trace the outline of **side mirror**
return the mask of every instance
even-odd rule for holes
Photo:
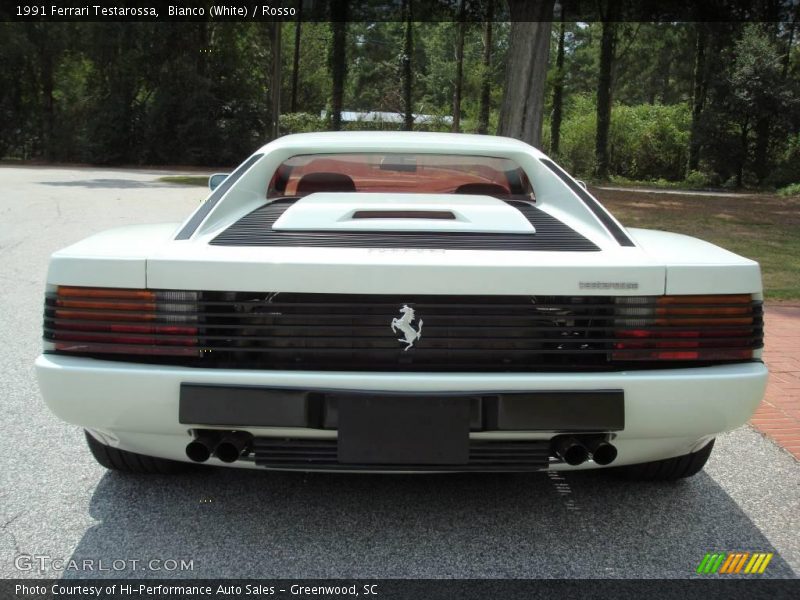
[[[576,181],[584,190],[588,190],[587,185],[584,180],[576,180]]]
[[[211,191],[215,190],[230,174],[224,173],[215,173],[210,176],[208,182],[208,186]]]

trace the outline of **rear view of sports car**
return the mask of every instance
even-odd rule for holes
[[[92,455],[107,468],[139,472],[173,472],[191,463],[280,470],[397,472],[534,471],[603,468],[638,479],[673,479],[693,475],[703,467],[719,434],[744,424],[761,401],[768,373],[762,361],[762,290],[759,264],[701,240],[666,232],[623,227],[582,185],[541,152],[519,141],[499,137],[428,133],[352,132],[291,135],[265,145],[230,174],[212,177],[212,194],[182,223],[128,227],[97,234],[52,255],[44,303],[44,349],[36,364],[43,399],[57,416],[84,429]]]

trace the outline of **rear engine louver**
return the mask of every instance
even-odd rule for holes
[[[534,227],[536,233],[485,233],[453,232],[365,231],[288,231],[272,229],[274,224],[295,200],[275,200],[246,215],[213,239],[210,244],[221,246],[261,246],[363,248],[440,249],[550,251],[600,251],[594,243],[554,217],[526,202],[509,201]]]

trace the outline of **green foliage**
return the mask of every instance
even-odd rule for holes
[[[0,120],[0,158],[119,164],[177,164],[232,165],[267,140],[271,113],[270,99],[272,47],[269,24],[241,22],[177,23],[74,23],[0,23]],[[609,141],[610,175],[616,181],[647,181],[690,186],[757,184],[781,187],[796,182],[800,167],[800,37],[787,23],[733,23],[681,24],[677,23],[619,23],[612,90],[613,103]],[[402,65],[404,22],[354,22],[346,26],[347,74],[342,102],[345,110],[403,112]],[[597,92],[601,23],[566,22],[563,117],[559,161],[584,179],[595,169],[595,96]],[[302,22],[295,112],[291,112],[295,23],[285,22],[282,29],[281,134],[329,129],[329,122],[317,115],[331,106],[331,73],[328,63],[332,39],[331,23]],[[457,22],[423,22],[413,24],[413,110],[435,118],[415,125],[416,130],[450,131],[456,67]],[[465,26],[461,131],[477,130],[483,72],[490,81],[490,134],[497,129],[510,35],[509,22],[493,22],[492,60],[488,70],[482,64],[485,24],[471,21]],[[709,33],[702,73],[702,111],[695,125],[701,161],[683,182],[691,122],[696,36],[701,29]],[[400,123],[344,123],[347,130],[397,130]],[[547,116],[551,109],[554,66],[542,84]],[[549,148],[549,123],[545,123],[542,148]]]
[[[795,183],[784,187],[777,190],[777,193],[781,196],[786,196],[784,197],[793,196],[800,196],[800,183]]]
[[[707,167],[728,185],[738,187],[744,184],[788,183],[793,180],[779,156],[787,150],[787,145],[800,127],[798,112],[798,96],[800,88],[796,77],[789,76],[785,62],[793,49],[784,45],[792,39],[789,28],[774,24],[759,23],[733,24],[715,24],[711,58],[708,94],[699,129],[699,138]],[[776,171],[783,171],[778,177]]]
[[[252,26],[242,28],[228,22],[212,26],[194,23],[196,44],[209,46],[209,52],[195,52],[197,46],[178,36],[168,36],[159,50],[163,55],[162,67],[152,74],[151,90],[142,93],[147,114],[143,124],[144,150],[143,162],[218,165],[235,164],[263,141],[269,116],[264,90],[267,84],[267,75],[264,69],[258,69],[253,60],[268,64],[270,56],[264,29]]]
[[[0,159],[46,159],[104,164],[234,164],[265,141],[270,120],[270,69],[272,50],[268,26],[260,23],[138,23],[0,24],[0,63],[15,66],[0,72]],[[345,110],[402,112],[401,59],[404,24],[353,22],[347,24],[346,38],[348,69],[343,99]],[[295,22],[282,25],[281,134],[328,129],[329,123],[315,116],[330,108],[331,78],[327,63],[332,37],[330,23],[301,23],[295,114],[289,114],[292,95]],[[413,88],[414,112],[432,115],[432,120],[414,125],[418,130],[450,131],[445,117],[451,115],[456,23],[414,23]],[[469,23],[466,29],[462,110],[462,131],[476,130],[483,71],[483,23]],[[489,70],[492,108],[500,105],[509,24],[493,23],[493,62]],[[346,123],[344,129],[400,129],[395,123]],[[52,63],[52,112],[48,114],[44,64]],[[490,112],[490,130],[496,129],[497,111]]]
[[[793,101],[790,87],[782,76],[782,56],[774,41],[767,30],[765,24],[747,24],[740,39],[736,43],[734,48],[735,60],[729,77],[735,105],[742,116],[755,118],[774,115],[779,111],[788,107]]]
[[[27,58],[34,50],[24,31],[17,23],[0,23],[0,66],[0,90],[0,157],[7,156],[26,159],[30,156],[32,145],[38,142],[35,132],[37,128],[36,113],[30,109],[30,105],[36,98],[36,83]]]
[[[615,186],[638,188],[644,187],[649,188],[667,189],[676,190],[701,190],[710,187],[716,187],[716,184],[706,175],[698,171],[693,171],[693,176],[681,181],[669,181],[663,178],[644,180],[639,180],[631,179],[619,176],[610,176],[610,182]]]
[[[282,134],[288,134],[321,131],[326,129],[327,121],[324,117],[308,113],[286,113],[279,116],[279,126]]]
[[[328,59],[328,48],[331,41],[331,27],[329,23],[303,22],[301,28],[301,40],[298,75],[297,106],[299,111],[317,114],[324,109],[329,100],[331,88],[330,76],[327,69],[323,67]],[[291,88],[294,48],[295,24],[287,21],[284,25],[282,33],[282,110],[290,113]],[[266,64],[253,61],[252,68],[266,68]]]
[[[708,174],[698,171],[692,171],[687,174],[685,181],[687,186],[695,188],[702,188],[710,186],[713,183],[711,178]]]
[[[690,117],[688,105],[682,104],[669,106],[644,104],[636,106],[617,105],[612,108],[612,113],[609,148],[611,173],[628,179],[645,180],[663,178],[672,181],[682,179],[686,156]],[[594,171],[594,141],[596,122],[593,98],[582,96],[574,99],[567,111],[561,130],[561,146],[559,159],[567,169],[581,176],[587,177]]]
[[[690,119],[689,108],[684,104],[666,106],[658,104],[644,104],[636,106],[615,106],[612,110],[612,122],[609,147],[610,155],[610,169],[614,172],[627,177],[638,179],[664,178],[668,180],[682,179],[686,160]]]
[[[797,181],[798,174],[800,173],[800,134],[787,135],[783,138],[778,137],[775,141],[775,165],[767,181],[767,183],[775,187],[782,187]]]
[[[48,157],[55,160],[88,162],[100,164],[236,164],[263,141],[269,114],[265,101],[266,73],[259,63],[269,62],[269,45],[261,25],[222,23],[124,23],[30,24],[2,24],[6,35],[0,36],[0,58],[4,64],[19,64],[23,76],[2,70],[0,86],[8,90],[0,101],[0,119],[0,155],[23,158]],[[52,64],[52,116],[48,112],[48,100],[46,92],[47,64]]]
[[[676,104],[685,102],[691,95],[691,90],[694,44],[691,25],[686,23],[625,23],[619,37],[614,96],[617,102],[629,105],[648,104]]]
[[[595,157],[594,153],[595,141],[596,117],[594,99],[586,94],[572,98],[565,112],[565,117],[562,123],[561,130],[560,151],[559,156],[555,158],[562,162],[565,168],[574,174],[584,177],[590,176],[595,171]],[[549,123],[543,128],[543,147],[549,147]]]

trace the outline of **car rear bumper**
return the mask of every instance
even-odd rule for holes
[[[613,466],[667,458],[697,450],[716,434],[739,427],[749,419],[763,397],[768,369],[760,362],[700,368],[600,373],[387,373],[361,372],[210,370],[126,363],[44,354],[35,363],[44,401],[59,418],[92,431],[103,442],[128,451],[177,460],[186,460],[185,447],[191,439],[190,429],[215,427],[207,422],[195,424],[180,416],[181,385],[254,387],[300,391],[317,390],[435,395],[448,394],[475,395],[504,393],[518,398],[521,392],[577,392],[586,399],[599,390],[622,392],[625,424],[611,428],[619,455]],[[515,429],[513,419],[500,428],[471,431],[470,441],[507,440],[546,440],[570,428],[573,418],[566,409],[557,417],[567,419],[565,429],[554,424],[552,430],[532,429],[529,421],[520,421],[521,427]],[[336,439],[336,428],[325,428],[324,421],[311,428],[308,422],[299,422],[297,426],[265,426],[256,426],[239,425],[259,438]],[[580,466],[552,465],[555,469],[596,467],[591,461]],[[255,466],[252,462],[238,461],[233,466]],[[210,463],[223,464],[212,458]]]

